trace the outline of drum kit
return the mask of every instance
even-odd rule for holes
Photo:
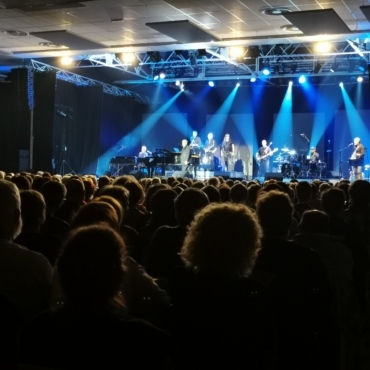
[[[321,179],[325,174],[326,166],[325,162],[319,161],[315,163],[312,163],[305,153],[308,151],[304,150],[300,150],[300,154],[297,153],[295,149],[291,150],[285,147],[281,149],[279,154],[274,158],[274,162],[278,164],[278,172],[283,174],[283,177],[292,179],[299,178],[314,178]]]

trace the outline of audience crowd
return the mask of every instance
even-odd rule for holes
[[[225,368],[231,369],[360,370],[370,369],[370,183],[364,180],[349,181],[344,178],[333,183],[320,180],[286,182],[271,180],[265,182],[227,179],[212,177],[205,180],[177,177],[137,178],[133,176],[52,175],[48,172],[8,174],[0,172],[0,369],[85,369],[98,368],[202,369]]]

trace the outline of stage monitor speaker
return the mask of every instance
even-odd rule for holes
[[[181,177],[186,178],[184,177],[191,178],[191,174],[187,171],[174,171],[172,175],[174,177]]]
[[[145,173],[141,172],[143,171],[137,170],[131,170],[133,171],[129,171],[131,172],[128,174],[133,176],[138,180],[142,179],[142,178],[146,177]]]
[[[265,181],[269,180],[274,179],[278,181],[283,181],[283,174],[281,173],[277,173],[269,172],[265,174]]]
[[[222,178],[226,180],[230,178],[230,172],[224,171],[214,171],[214,176],[217,177],[221,176]]]

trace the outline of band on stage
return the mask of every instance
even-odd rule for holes
[[[216,171],[234,171],[236,156],[236,150],[234,142],[229,133],[226,133],[221,143],[217,143],[212,132],[207,133],[207,138],[203,144],[198,132],[194,130],[190,139],[184,137],[176,154],[176,160],[172,160],[171,165],[177,164],[175,169],[189,172],[197,179],[197,172],[201,166],[204,170]],[[315,146],[310,146],[309,155],[307,149],[300,149],[298,152],[285,146],[277,153],[280,149],[274,147],[272,142],[268,143],[266,139],[263,139],[260,146],[257,151],[255,157],[257,165],[257,171],[254,172],[256,177],[264,177],[271,172],[276,172],[281,173],[283,177],[290,178],[325,178],[327,169],[325,161],[323,161]],[[348,159],[349,171],[349,179],[354,180],[364,178],[363,172],[365,152],[366,150],[361,142],[360,137],[355,137],[352,142],[346,148],[353,146],[353,151],[351,155]],[[138,169],[143,171],[150,177],[155,174],[155,169],[150,166],[151,161],[157,154],[155,150],[152,152],[148,150],[146,145],[142,145],[141,150],[138,154]],[[309,140],[304,133],[300,135],[310,144]]]

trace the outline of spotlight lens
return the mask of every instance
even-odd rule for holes
[[[162,80],[163,79],[166,77],[166,74],[163,72],[161,72],[159,76]]]
[[[237,82],[236,86],[239,87],[240,86],[240,82]]]
[[[261,72],[266,76],[270,74],[270,71],[267,69],[265,69]]]
[[[306,82],[306,77],[302,75],[302,76],[299,77],[299,82],[302,84]]]
[[[357,82],[363,82],[363,78],[364,77],[360,76],[357,78]]]
[[[208,83],[210,87],[214,87],[214,82],[213,81],[209,81],[209,83]]]
[[[317,53],[325,53],[330,51],[331,49],[331,43],[327,42],[318,42],[315,48]]]
[[[252,82],[252,83],[256,81],[256,78],[254,77],[249,80]]]
[[[159,76],[157,75],[155,76],[154,77],[153,79],[155,80],[155,81],[159,79]]]
[[[62,65],[71,65],[73,60],[70,56],[65,56],[61,58],[61,61]]]
[[[129,64],[134,62],[135,58],[135,54],[133,53],[122,53],[122,59],[125,64]]]
[[[292,86],[293,84],[293,82],[291,81],[289,81],[289,86]]]
[[[341,87],[343,87],[343,82],[340,82],[339,85]]]

